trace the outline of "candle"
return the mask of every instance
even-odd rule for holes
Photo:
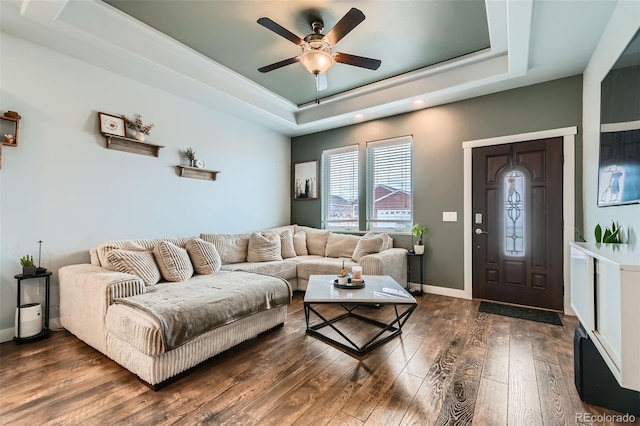
[[[362,266],[357,265],[353,265],[351,269],[352,269],[352,279],[355,280],[362,280]]]

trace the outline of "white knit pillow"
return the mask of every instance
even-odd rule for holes
[[[303,231],[297,231],[293,236],[294,248],[297,256],[304,256],[308,255],[308,252],[306,242],[306,233]]]
[[[179,247],[169,242],[161,241],[153,248],[153,253],[163,278],[168,281],[175,282],[184,281],[190,278],[193,274],[194,270],[189,257],[187,250]]]
[[[222,263],[220,256],[214,244],[205,241],[199,238],[193,238],[186,243],[186,248],[194,268],[198,274],[208,275],[219,271]]]
[[[287,258],[296,257],[296,254],[293,237],[293,234],[291,230],[284,230],[280,232],[281,244],[281,254],[282,258]]]
[[[249,238],[247,260],[249,262],[261,262],[283,260],[281,253],[281,242],[280,235],[276,233],[268,233],[264,234],[260,233],[252,233]]]
[[[156,263],[152,251],[134,251],[114,249],[105,254],[109,263],[114,267],[116,271],[135,275],[141,278],[144,282],[146,286],[153,286],[160,280],[161,276],[160,272]]]
[[[358,242],[352,256],[352,259],[357,262],[359,262],[361,258],[367,255],[380,252],[384,244],[384,240],[381,236],[367,237],[362,236]]]

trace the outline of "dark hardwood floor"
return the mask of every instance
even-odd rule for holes
[[[593,415],[618,413],[580,402],[573,380],[573,333],[578,321],[573,317],[562,317],[563,327],[476,312],[480,302],[430,295],[419,298],[419,306],[406,324],[402,335],[359,359],[306,334],[301,292],[297,293],[284,326],[238,346],[202,364],[185,377],[157,392],[150,390],[126,370],[64,331],[53,333],[50,339],[18,346],[11,342],[0,344],[0,425],[69,424],[105,424],[158,425],[162,424],[359,425],[452,424],[513,425],[604,424],[576,422],[576,413],[589,413]],[[344,324],[354,336],[367,333],[360,322]]]

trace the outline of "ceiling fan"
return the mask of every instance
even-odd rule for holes
[[[331,53],[332,47],[364,20],[365,16],[363,12],[355,8],[351,8],[336,24],[327,34],[322,34],[324,27],[322,20],[315,20],[310,24],[313,32],[302,39],[267,17],[260,18],[257,22],[261,25],[301,47],[302,51],[301,55],[287,59],[259,68],[258,71],[265,73],[294,63],[299,62],[312,74],[316,76],[316,88],[320,91],[323,83],[317,78],[333,66],[336,62],[373,70],[377,70],[381,64],[380,60],[338,52]],[[323,84],[326,88],[326,79]]]

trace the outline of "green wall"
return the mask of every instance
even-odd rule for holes
[[[459,289],[463,288],[463,158],[462,142],[473,140],[580,125],[582,117],[582,76],[575,76],[493,94],[386,118],[303,136],[292,138],[291,151],[291,163],[321,159],[322,150],[359,143],[363,164],[365,142],[413,134],[415,167],[414,174],[414,222],[426,224],[431,232],[425,243],[425,284]],[[291,223],[321,227],[321,200],[291,201]],[[582,142],[579,131],[576,141],[576,227],[582,230]],[[411,248],[411,235],[394,235],[394,246]],[[442,222],[443,211],[454,211],[458,213],[458,222]],[[360,197],[364,197],[364,172],[360,177]],[[417,276],[411,280],[417,282]]]

